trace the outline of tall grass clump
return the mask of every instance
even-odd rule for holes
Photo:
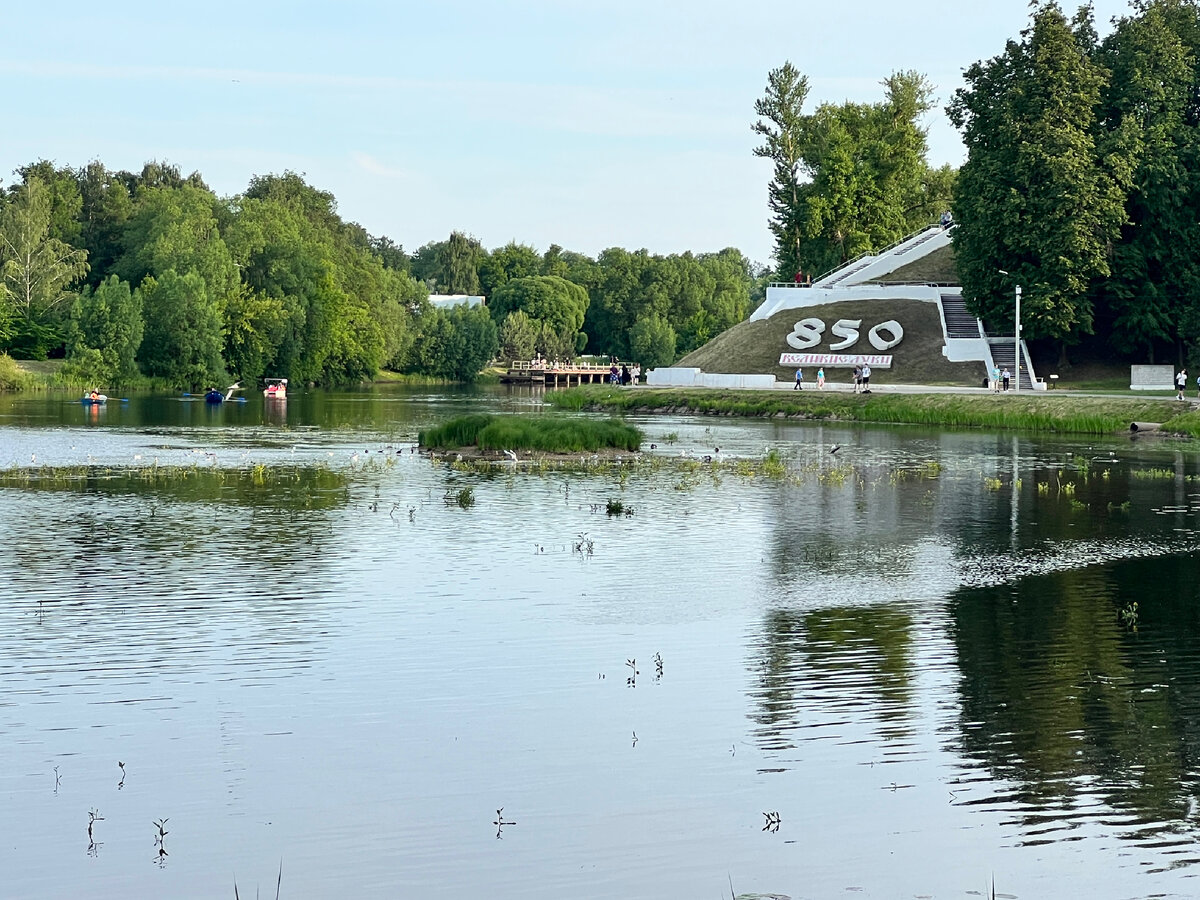
[[[638,429],[618,420],[601,420],[561,417],[471,415],[452,420],[437,428],[420,432],[419,445],[431,449],[447,449],[475,446],[482,450],[537,451],[555,453],[593,452],[605,449],[635,451],[641,446],[642,434]]]
[[[496,419],[480,432],[476,443],[479,448],[488,450],[521,449],[560,453],[583,452],[595,452],[602,449],[637,451],[643,436],[637,428],[616,420],[599,420],[552,417],[504,417]]]
[[[486,414],[471,414],[453,419],[439,426],[418,432],[418,445],[430,449],[448,449],[475,445],[480,432],[493,422],[494,416]]]

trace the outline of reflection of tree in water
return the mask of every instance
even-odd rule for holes
[[[850,714],[856,721],[872,714],[883,723],[883,737],[893,738],[907,735],[911,698],[910,674],[912,617],[895,605],[882,605],[801,612],[782,610],[767,615],[760,644],[754,648],[759,658],[755,664],[758,684],[750,692],[758,707],[755,734],[764,750],[780,750],[794,745],[798,728],[825,725],[840,726]]]
[[[1059,810],[1053,821],[1065,829],[1096,815],[1096,795],[1109,807],[1129,813],[1128,827],[1142,826],[1136,837],[1160,841],[1164,830],[1194,829],[1200,822],[1194,810],[1200,793],[1200,660],[1200,595],[1194,559],[1183,557],[1128,562],[1025,580],[1017,586],[962,591],[951,604],[952,630],[962,675],[960,740],[964,755],[1019,785],[1017,792],[1027,825],[1045,822],[1045,808]],[[1119,610],[1136,599],[1141,615],[1137,634],[1119,624]],[[975,797],[976,802],[994,803],[995,797]]]

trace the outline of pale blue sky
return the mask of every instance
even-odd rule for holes
[[[767,71],[789,59],[811,79],[810,102],[879,99],[879,81],[896,69],[917,69],[932,79],[942,108],[972,62],[998,54],[1028,21],[1027,0],[944,0],[736,3],[614,0],[292,3],[67,3],[22,4],[5,12],[0,74],[7,88],[0,170],[7,184],[16,166],[42,157],[76,167],[92,159],[134,171],[152,157],[200,172],[219,194],[240,193],[253,175],[293,169],[338,197],[340,214],[413,249],[459,228],[492,248],[515,238],[543,250],[552,242],[592,255],[611,245],[662,253],[735,247],[766,263],[773,245],[765,223],[769,162],[752,157],[753,102],[763,92]],[[940,112],[928,120],[932,162],[958,164],[964,155],[957,134]],[[1096,19],[1103,34],[1111,17],[1129,9],[1124,0],[1096,0]]]

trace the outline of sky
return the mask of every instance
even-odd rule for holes
[[[200,174],[221,196],[242,193],[253,176],[292,170],[336,196],[341,216],[412,250],[460,229],[492,249],[515,239],[543,251],[553,243],[591,255],[613,246],[667,253],[737,248],[753,260],[768,263],[773,243],[767,227],[770,161],[754,157],[753,104],[764,92],[768,71],[789,60],[810,79],[809,103],[881,100],[880,81],[896,70],[916,69],[934,83],[938,105],[927,121],[931,164],[961,164],[965,151],[943,110],[970,64],[994,56],[1028,24],[1028,0],[862,0],[717,3],[710,0],[465,0],[317,3],[214,0],[204,4],[67,2],[19,5],[6,11],[0,77],[6,88],[0,146],[0,178],[9,185],[14,168],[41,158],[78,168],[95,158],[112,169],[136,170],[154,158]],[[1129,10],[1124,0],[1094,0],[1098,31]]]

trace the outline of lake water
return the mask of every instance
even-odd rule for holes
[[[1193,448],[1169,443],[679,417],[633,419],[647,434],[645,459],[604,472],[463,472],[410,453],[418,429],[465,410],[540,410],[535,392],[395,390],[297,394],[281,406],[135,397],[91,412],[68,397],[0,396],[0,896],[11,898],[262,895],[295,898],[491,897],[714,898],[736,895],[942,897],[1116,897],[1196,897],[1200,872],[1200,466]],[[766,478],[757,463],[774,448],[787,475]],[[608,517],[607,501],[620,500],[634,514]],[[469,485],[475,505],[446,502]]]

